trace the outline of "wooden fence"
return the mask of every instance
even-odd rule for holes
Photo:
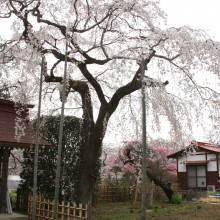
[[[127,187],[111,187],[103,186],[99,188],[99,192],[97,198],[97,202],[100,203],[119,202],[130,202],[132,198],[132,194],[133,194],[131,189]],[[15,210],[19,212],[27,214],[30,213],[30,210],[28,210],[28,207],[31,208],[30,204],[30,200],[28,203],[28,192],[23,190],[18,190],[17,193],[17,201]],[[45,203],[45,208],[49,206],[49,202],[47,200],[47,206]],[[43,207],[44,206],[42,203],[41,207]],[[65,206],[67,206],[67,203],[65,203]],[[51,207],[50,210],[53,210]],[[65,210],[67,209],[69,208],[65,208]],[[42,198],[41,198],[42,200],[44,199]],[[40,202],[43,203],[43,201]]]
[[[126,202],[131,201],[132,193],[130,189],[131,188],[121,187],[111,187],[103,186],[105,187],[100,187],[99,192],[98,198],[98,202]]]
[[[81,204],[77,205],[76,203],[64,202],[63,202],[58,205],[57,214],[57,219],[62,220],[89,220],[90,218],[89,216],[88,205],[83,205]],[[36,220],[52,220],[53,218],[54,201],[48,200],[49,199],[45,199],[41,196],[37,196],[36,211]],[[32,218],[32,210],[33,200],[32,196],[30,196],[28,202],[28,219],[31,220]]]
[[[28,204],[29,192],[24,190],[18,189],[17,190],[17,197],[15,210],[20,212],[23,213],[28,213]]]

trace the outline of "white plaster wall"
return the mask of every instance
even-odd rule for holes
[[[187,157],[187,161],[193,161],[206,160],[206,156],[204,155],[198,155],[194,154],[196,155],[188,155]]]
[[[186,160],[185,156],[180,156],[178,159],[178,172],[186,172],[186,165],[184,163]]]
[[[187,158],[184,156],[180,156],[178,159],[178,172],[186,172],[186,166],[185,162],[188,161],[197,161],[206,160],[206,156],[204,155],[198,155],[194,154],[196,155],[188,155]],[[210,167],[210,169],[215,169],[214,168],[213,163]],[[213,171],[215,170],[211,170]]]
[[[216,155],[214,154],[208,154],[207,157],[208,162],[209,161],[207,165],[207,170],[210,171],[217,171],[217,164]],[[209,160],[211,159],[215,159],[215,161]]]
[[[185,161],[188,160],[186,161],[191,161],[206,160],[206,156],[204,155],[188,155],[187,158],[184,156],[180,156],[178,159],[178,172],[186,172],[186,168]],[[209,162],[207,164],[207,171],[217,171],[217,160],[210,160],[212,159],[216,159],[216,155],[214,154],[209,154],[207,155],[207,159]]]

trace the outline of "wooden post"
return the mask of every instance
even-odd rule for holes
[[[75,202],[74,201],[73,208],[73,216],[75,217],[76,216],[76,212],[77,206]]]
[[[82,218],[82,210],[83,208],[81,202],[79,205],[79,216],[81,220]]]
[[[45,210],[46,205],[46,201],[44,197],[43,198],[43,215],[42,213],[43,219],[45,219],[46,213],[46,208]]]
[[[67,217],[68,215],[67,220],[70,220],[70,202],[68,202],[67,205]]]
[[[47,212],[46,219],[50,219],[50,207],[51,203],[49,199],[47,199]]]
[[[65,203],[66,202],[62,201],[61,214],[61,220],[64,220],[65,218]]]
[[[85,216],[87,220],[91,220],[92,218],[92,205],[90,201],[87,206],[86,204],[86,210],[85,214],[86,212]]]
[[[6,213],[7,209],[7,204],[6,197],[8,188],[7,190],[8,169],[8,164],[10,153],[10,149],[2,149],[0,150],[0,154],[2,165],[2,170],[0,182],[0,213]]]

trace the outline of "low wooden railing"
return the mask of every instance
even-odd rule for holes
[[[62,202],[58,205],[57,214],[57,219],[62,220],[88,220],[90,219],[88,213],[88,205],[84,205],[80,204],[78,205],[75,203],[66,202]],[[48,199],[43,198],[42,196],[38,196],[37,198],[36,207],[36,220],[53,220],[54,201],[52,201]],[[33,200],[32,196],[30,196],[28,202],[28,219],[31,220],[32,218],[32,210]]]

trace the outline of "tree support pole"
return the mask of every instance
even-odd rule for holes
[[[62,106],[61,110],[60,127],[59,132],[58,151],[58,157],[56,174],[55,187],[55,195],[54,202],[53,219],[56,220],[57,218],[57,213],[59,198],[60,179],[60,174],[62,158],[62,145],[63,133],[64,115],[64,107],[66,98],[65,95],[66,87],[66,83],[67,61],[67,55],[68,45],[68,41],[66,41],[65,58],[64,76],[63,80],[62,97]]]
[[[144,76],[145,72],[145,64],[144,59],[142,59],[141,66],[141,75],[142,87],[141,91],[142,99],[142,171],[142,176],[141,195],[141,220],[146,220],[146,204],[147,194],[147,190],[146,185],[147,187],[146,181],[147,183],[146,169],[147,165],[146,154],[146,112],[145,93],[145,87],[143,83]]]
[[[37,122],[36,135],[35,150],[34,163],[34,167],[33,184],[33,198],[32,215],[32,220],[35,220],[36,218],[36,213],[37,195],[37,178],[38,162],[39,144],[39,133],[40,123],[41,105],[42,87],[42,83],[44,64],[44,58],[42,55],[41,70],[40,83],[39,92],[38,109]]]

